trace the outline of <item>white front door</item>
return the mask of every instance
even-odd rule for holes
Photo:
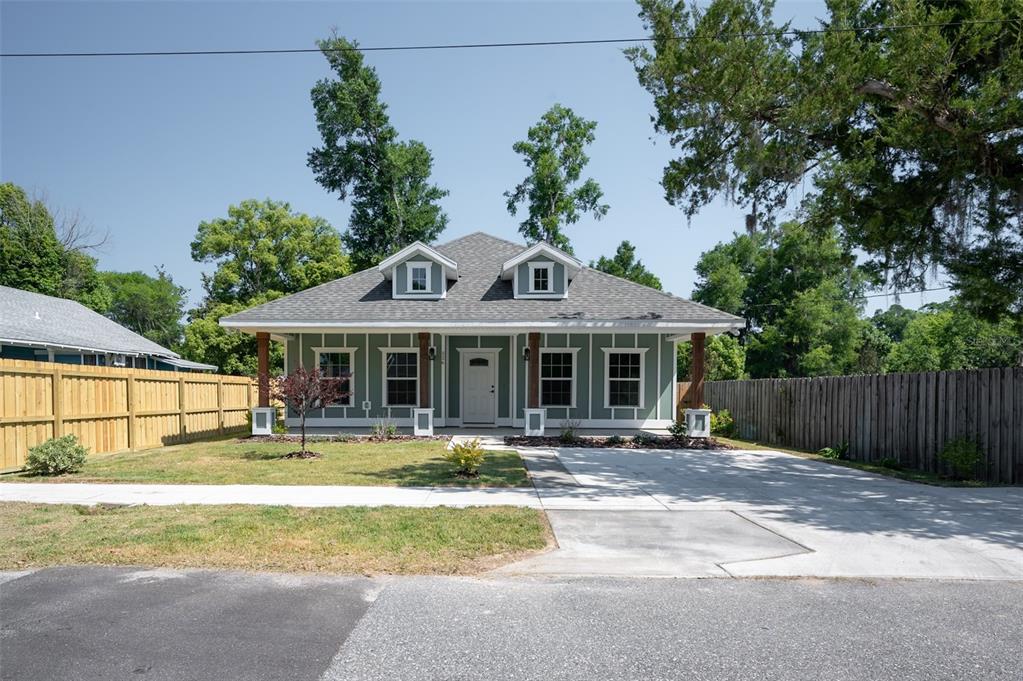
[[[494,425],[496,421],[496,399],[497,355],[493,353],[476,353],[463,351],[463,381],[463,423],[472,424],[485,424]]]

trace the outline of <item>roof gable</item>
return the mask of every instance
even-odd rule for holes
[[[425,257],[440,265],[444,268],[446,278],[452,279],[458,277],[458,269],[457,262],[439,252],[433,248],[419,241],[417,241],[385,259],[377,266],[377,270],[387,279],[391,279],[395,266],[413,257]]]
[[[576,273],[582,269],[583,265],[579,260],[545,242],[539,242],[525,249],[502,264],[501,271],[502,278],[509,279],[513,277],[517,266],[539,256],[545,256],[555,262],[561,263],[565,267],[570,279],[574,277]]]

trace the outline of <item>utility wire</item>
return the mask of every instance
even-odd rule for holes
[[[951,287],[945,287],[929,288],[910,291],[893,291],[857,296],[856,299],[862,299],[886,297],[905,296],[930,292],[951,290]],[[762,307],[777,306],[785,304],[781,302],[770,302],[766,303],[756,303],[748,305],[747,307]]]
[[[317,48],[193,50],[83,52],[34,52],[0,53],[0,58],[50,58],[175,56],[286,54],[356,51],[363,52],[414,51],[501,48],[595,45],[652,42],[657,38],[647,37],[573,40],[407,45],[334,48],[323,50]],[[962,21],[869,26],[865,27],[831,28],[799,30],[794,29],[756,32],[717,33],[712,38],[745,38],[791,36],[832,33],[843,33],[884,32],[917,28],[927,28],[975,25],[1017,23],[1018,19],[991,19],[987,20],[966,20]],[[694,41],[698,36],[675,36],[676,41]]]

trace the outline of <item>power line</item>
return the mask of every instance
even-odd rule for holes
[[[930,292],[951,290],[951,287],[943,287],[929,288],[910,291],[891,291],[874,294],[863,295],[854,297],[857,299],[867,299],[872,298],[905,296]],[[777,306],[787,304],[782,302],[770,302],[766,303],[755,303],[746,306],[748,307],[760,307]]]
[[[596,45],[653,42],[656,38],[646,37],[573,40],[407,45],[334,48],[326,51],[336,52],[352,51],[371,52],[422,51],[474,49]],[[0,58],[65,58],[100,57],[200,56],[321,53],[325,51],[318,48],[286,48],[282,49],[243,49],[84,52],[38,52],[0,53]],[[713,38],[747,38],[809,35],[813,34],[842,33],[886,32],[914,28],[935,28],[974,25],[1015,23],[1018,19],[992,19],[988,20],[966,20],[962,21],[870,26],[860,27],[751,32],[717,33]],[[674,40],[687,41],[695,40],[697,36],[676,36]]]

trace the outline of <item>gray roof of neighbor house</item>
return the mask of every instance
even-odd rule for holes
[[[178,360],[178,354],[139,335],[77,302],[13,288],[0,286],[0,344],[16,345],[21,344],[90,352],[99,352],[132,355],[146,355]],[[217,368],[202,364],[203,368]]]
[[[392,285],[375,267],[221,318],[221,325],[246,329],[293,326],[382,324],[407,322],[444,325],[451,323],[551,324],[561,322],[568,326],[586,322],[614,324],[651,323],[705,324],[724,327],[737,326],[741,319],[716,309],[649,288],[584,266],[571,282],[566,297],[561,299],[514,299],[512,282],[501,278],[502,264],[528,248],[481,232],[476,232],[435,247],[441,253],[457,262],[459,278],[449,282],[446,298],[436,300],[392,299]]]

